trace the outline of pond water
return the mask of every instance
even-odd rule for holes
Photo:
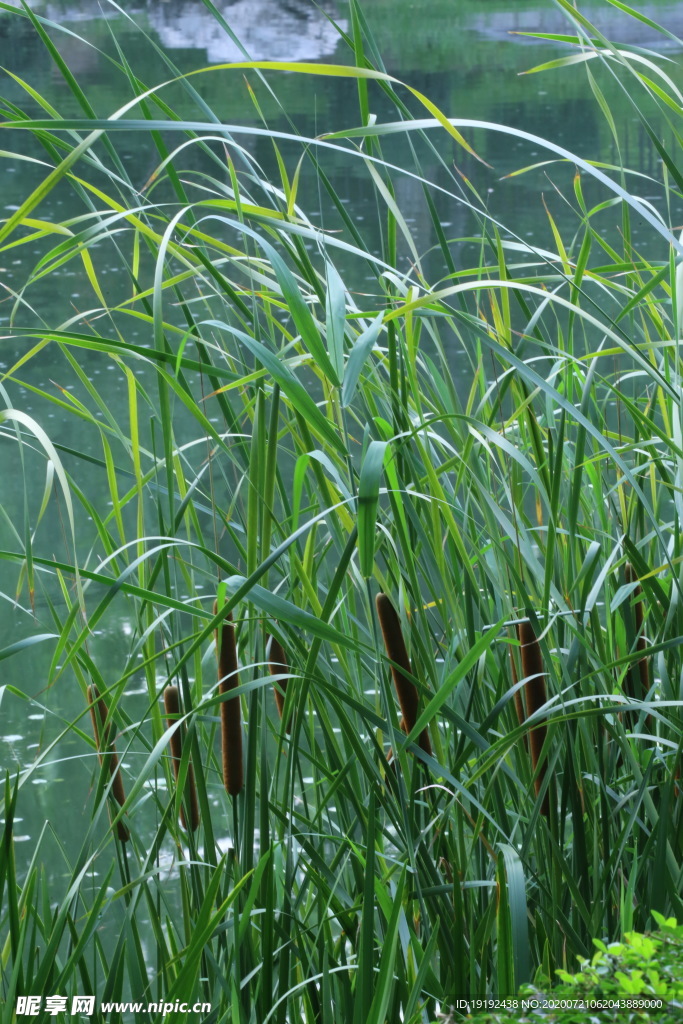
[[[528,76],[519,73],[564,51],[561,45],[511,33],[566,31],[566,22],[550,3],[432,0],[427,16],[423,5],[402,0],[371,0],[366,13],[389,72],[427,94],[448,114],[515,126],[547,138],[583,156],[615,163],[615,143],[580,67]],[[330,18],[344,31],[349,27],[342,6],[324,2],[316,8],[304,0],[243,0],[217,4],[235,34],[232,39],[196,0],[158,0],[102,11],[97,0],[81,0],[79,4],[33,2],[32,10],[75,34],[50,31],[99,116],[109,115],[123,99],[118,82],[107,75],[100,50],[111,52],[113,34],[148,85],[168,77],[159,59],[129,21],[133,18],[182,70],[241,59],[245,50],[252,59],[348,62],[348,52]],[[83,783],[84,744],[75,736],[44,753],[83,701],[73,678],[65,677],[47,693],[44,687],[54,643],[48,640],[20,652],[3,663],[3,682],[35,697],[29,704],[5,690],[3,695],[0,767],[13,773],[43,758],[28,782],[33,797],[22,797],[18,834],[28,858],[47,820],[70,857],[78,849],[81,826],[90,795]],[[458,156],[460,170],[473,179],[495,213],[513,210],[516,235],[552,249],[552,237],[543,206],[543,193],[564,236],[576,218],[554,191],[569,184],[574,168],[556,165],[504,182],[503,177],[520,167],[546,159],[540,150],[499,134],[475,132],[473,143],[490,168]],[[83,435],[74,416],[62,423],[57,411],[31,394],[30,386],[72,389],[74,376],[57,350],[49,347],[5,384],[10,403],[36,417],[54,442],[102,456],[96,440]],[[307,136],[357,123],[357,109],[348,83],[291,75],[269,78],[299,131]],[[0,66],[30,82],[63,114],[74,113],[73,98],[26,19],[0,12]],[[92,302],[87,279],[72,263],[62,276],[31,287],[23,297],[32,307],[17,316],[36,317],[55,325]],[[31,609],[24,583],[16,600],[17,573],[6,572],[0,623],[0,648],[53,629],[44,594]],[[375,201],[359,167],[330,154],[324,164],[371,250],[376,247]],[[649,142],[625,92],[613,87],[609,93],[624,164],[646,174],[659,175]],[[15,447],[6,435],[0,435],[4,515],[0,528],[1,549],[18,550],[10,523],[23,523],[23,490],[8,485],[21,471]],[[397,198],[421,254],[435,247],[436,238],[420,186],[406,177],[398,182]],[[677,44],[635,24],[604,4],[584,9],[608,35],[671,53]],[[112,610],[104,629],[95,631],[88,651],[99,664],[116,667],[129,643],[131,627],[124,614]],[[207,74],[199,87],[206,99],[236,125],[255,121],[240,86],[227,89],[225,77]],[[2,217],[16,208],[45,172],[0,160]],[[127,418],[126,380],[110,361],[86,353],[81,365],[94,380],[107,379],[107,401],[115,417]],[[0,332],[11,316],[12,296],[31,270],[25,254],[20,261],[9,248],[0,257],[0,282],[10,296],[0,303]],[[135,179],[144,182],[157,164],[136,136],[119,136],[121,153]],[[438,209],[449,238],[466,238],[477,226],[465,206],[441,197]],[[683,11],[679,3],[650,3],[638,8],[683,34]],[[39,210],[44,219],[58,219],[78,212],[72,193],[57,190]],[[54,514],[41,525],[41,551],[64,552],[63,523]],[[24,351],[14,341],[3,338],[0,365],[6,371]],[[102,468],[93,466],[91,478],[81,463],[78,483],[87,493],[100,487]],[[113,264],[99,268],[114,300],[124,287]],[[131,684],[126,698],[131,719],[145,706],[144,690]],[[424,159],[424,174],[445,185],[444,168],[435,160]],[[3,93],[12,102],[25,103],[19,84],[5,77]],[[268,142],[256,139],[252,150],[265,167],[273,160]],[[264,112],[272,129],[283,124],[276,106],[264,99]],[[28,137],[14,133],[2,148],[29,147]],[[65,860],[57,855],[50,869],[57,877],[67,875]],[[82,535],[84,559],[93,539],[85,526]],[[658,200],[656,188],[646,183],[644,198]],[[399,143],[386,151],[400,163]],[[667,252],[653,252],[653,258],[667,259]],[[636,245],[641,227],[634,221]]]

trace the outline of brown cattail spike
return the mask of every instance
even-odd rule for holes
[[[418,691],[411,679],[411,668],[398,614],[389,598],[381,592],[376,596],[376,606],[387,655],[393,663],[391,669],[395,687],[407,732],[411,732],[418,718]],[[418,736],[418,744],[424,752],[432,756],[432,749],[427,727]]]
[[[268,651],[268,658],[269,670],[272,675],[279,675],[283,676],[274,687],[274,695],[279,716],[282,720],[285,701],[285,695],[287,688],[289,667],[284,649],[276,637],[271,636]],[[288,734],[291,730],[289,718],[285,724],[285,729]]]
[[[643,657],[638,660],[637,665],[629,668],[625,678],[625,687],[629,696],[636,698],[645,699],[650,688],[648,659]],[[647,643],[643,634],[643,617],[642,586],[638,583],[633,592],[632,597],[633,619],[635,634],[635,651],[642,652],[646,651]],[[625,567],[625,576],[627,585],[636,582],[638,578],[631,563],[627,563]],[[640,683],[640,695],[636,683],[636,670]]]
[[[239,697],[224,701],[220,704],[223,773],[224,783],[227,793],[234,796],[240,793],[243,787],[242,734],[241,723],[241,706]],[[218,663],[219,693],[224,694],[239,686],[237,653],[235,629],[231,615],[228,615],[220,628],[216,630],[216,647]],[[217,601],[214,605],[214,614],[217,614]]]
[[[192,761],[188,761],[183,801],[180,808],[180,819],[184,828],[188,830],[188,821],[184,805],[186,801],[189,809],[189,829],[194,831],[198,828],[200,819]],[[175,724],[181,713],[178,686],[169,686],[164,691],[164,704],[169,728]],[[182,725],[171,734],[169,740],[175,780],[178,781],[183,745]]]
[[[517,625],[518,640],[521,646],[522,677],[528,680],[525,685],[525,700],[529,718],[547,702],[543,660],[540,646],[530,622],[524,621]],[[533,728],[529,735],[529,742],[532,766],[535,776],[535,788],[537,796],[540,792],[546,769],[545,763],[537,771],[547,733],[547,726],[543,723]],[[541,806],[541,812],[546,818],[549,814],[549,796],[547,788]]]
[[[122,807],[125,803],[125,793],[117,755],[114,742],[110,740],[112,728],[110,721],[108,725],[109,710],[105,699],[99,696],[99,692],[95,684],[87,687],[87,695],[93,727],[94,735],[100,763],[106,758],[109,765],[109,770],[113,780],[111,788],[111,792],[116,802]],[[123,821],[119,820],[116,827],[119,840],[124,843],[130,839],[130,833]]]

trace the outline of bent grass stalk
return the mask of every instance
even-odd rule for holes
[[[100,763],[106,763],[112,778],[111,793],[115,801],[123,808],[125,802],[125,792],[114,740],[110,739],[113,729],[112,722],[108,721],[109,709],[105,699],[101,697],[96,686],[93,684],[88,687],[87,693],[95,741],[97,746]],[[123,821],[119,820],[116,825],[117,834],[120,841],[126,843],[130,838],[130,833]]]
[[[188,763],[183,796],[180,805],[180,817],[183,827],[188,829],[188,824],[185,806],[189,807],[189,830],[196,831],[200,822],[200,818],[193,765],[191,759]],[[173,685],[165,688],[164,693],[164,704],[169,727],[173,725],[181,714],[178,686]],[[172,733],[169,740],[174,776],[177,785],[183,749],[182,725]]]
[[[390,767],[394,765],[394,758],[393,747],[390,746],[387,751],[386,758],[387,763]],[[399,721],[399,728],[405,735],[407,732],[405,720],[402,715]]]

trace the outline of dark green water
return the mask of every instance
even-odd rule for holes
[[[367,15],[389,72],[428,95],[447,115],[503,123],[543,136],[582,156],[617,163],[616,143],[579,66],[527,77],[520,72],[564,52],[561,45],[530,40],[511,31],[565,31],[565,22],[552,4],[435,1],[426,6],[401,0],[370,0]],[[74,736],[48,751],[50,742],[83,705],[74,677],[65,674],[49,692],[44,686],[55,641],[46,641],[4,660],[2,685],[15,686],[36,699],[30,704],[5,689],[1,703],[0,766],[14,774],[43,757],[21,794],[18,836],[28,859],[45,822],[55,835],[46,848],[54,853],[50,869],[56,878],[68,875],[58,844],[73,856],[90,797],[83,770],[84,743]],[[547,158],[540,149],[499,134],[477,131],[468,135],[489,169],[452,147],[445,157],[474,182],[494,214],[512,226],[520,239],[554,249],[543,198],[566,239],[577,227],[576,213],[557,192],[569,193],[574,167],[557,164],[505,181],[511,171]],[[79,5],[34,3],[32,9],[89,40],[50,30],[99,117],[108,115],[128,96],[109,71],[99,51],[111,52],[114,34],[137,74],[150,85],[169,77],[160,60],[124,16],[101,17],[98,4],[84,0]],[[349,61],[348,51],[330,24],[304,0],[240,0],[220,7],[254,59]],[[196,2],[170,2],[127,5],[131,15],[183,70],[239,59],[239,51]],[[56,346],[48,346],[11,380],[3,380],[10,404],[36,418],[54,442],[102,457],[95,430],[90,438],[76,417],[65,417],[23,385],[79,391],[71,371]],[[359,123],[354,83],[271,74],[270,81],[301,135],[311,136]],[[76,114],[73,97],[26,20],[0,12],[0,65],[31,83],[63,115]],[[27,288],[16,313],[19,322],[57,324],[99,304],[74,260],[61,273]],[[52,629],[44,592],[33,610],[14,566],[4,565],[0,622],[0,648]],[[361,163],[327,152],[321,160],[372,252],[378,248],[375,200]],[[621,158],[626,165],[656,178],[661,172],[626,92],[601,79],[617,128]],[[21,545],[10,524],[23,531],[25,501],[17,447],[7,429],[0,436],[2,495],[1,548],[14,551]],[[113,604],[102,629],[93,634],[88,650],[112,684],[130,646],[132,629],[123,605]],[[255,123],[241,76],[223,72],[204,75],[195,81],[203,97],[229,124]],[[397,181],[397,199],[421,254],[428,254],[437,243],[420,185],[407,177]],[[85,353],[80,364],[105,395],[115,418],[128,422],[126,379],[110,359]],[[0,301],[0,334],[8,323],[18,292],[43,250],[38,245],[33,253],[0,252],[0,281],[8,297]],[[1,216],[16,208],[45,175],[45,169],[0,159]],[[118,135],[120,151],[134,181],[143,185],[156,165],[156,156],[137,135]],[[609,11],[600,28],[616,38],[673,53],[672,44]],[[465,238],[476,231],[476,221],[463,204],[438,193],[436,201],[448,238]],[[63,518],[52,507],[36,534],[36,550],[48,557],[66,558]],[[124,298],[126,283],[104,250],[94,254],[110,303]],[[80,212],[72,191],[57,190],[35,215],[55,221]],[[64,459],[68,469],[78,473],[78,485],[96,501],[107,492],[102,470]],[[679,4],[653,3],[639,7],[675,31],[683,32],[683,13]],[[426,151],[419,155],[426,177],[450,190],[449,171]],[[664,245],[634,221],[633,235],[653,259],[667,259]],[[125,705],[132,719],[145,708],[143,677],[129,685]],[[0,369],[6,371],[24,351],[14,340],[1,339]],[[44,484],[45,460],[36,457],[35,493],[28,495],[28,506],[35,516]],[[0,147],[39,154],[26,135],[4,133]],[[273,165],[271,142],[256,138],[249,142],[250,152],[267,168]],[[280,112],[264,89],[258,97],[271,128],[284,127]],[[304,181],[309,215],[327,225],[330,214]],[[92,526],[83,516],[78,529],[84,563],[95,537]],[[26,104],[21,87],[6,77],[1,92],[10,101]],[[405,143],[397,141],[385,147],[386,157],[402,164]],[[656,203],[661,198],[655,184],[644,180],[640,195]],[[144,325],[130,333],[130,340],[142,344],[150,340]],[[59,587],[53,578],[44,587],[57,600]],[[588,201],[601,193],[587,183]],[[585,8],[589,17],[607,6]],[[349,27],[340,9],[340,27]],[[377,116],[386,114],[378,98]]]

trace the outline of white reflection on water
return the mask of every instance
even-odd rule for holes
[[[209,63],[240,61],[245,59],[298,61],[319,59],[333,54],[339,42],[339,33],[326,16],[336,17],[337,10],[332,0],[323,0],[317,7],[308,0],[218,0],[216,7],[249,56],[245,58],[244,52],[212,15],[195,0],[156,0],[129,11],[138,24],[155,32],[167,49],[190,48],[205,50]],[[35,12],[57,23],[82,22],[94,19],[120,17],[116,9],[96,0],[81,0],[77,3],[53,3],[34,0],[33,7]],[[345,31],[349,25],[345,19],[336,19],[340,28]],[[21,7],[21,0],[7,0],[12,6]]]
[[[288,0],[287,4],[269,0],[238,0],[232,3],[220,3],[216,5],[230,27],[253,60],[281,60],[296,61],[316,59],[333,53],[339,41],[339,33],[326,17],[305,0]],[[190,46],[205,49],[210,62],[244,60],[244,53],[231,39],[215,19],[205,10],[199,10],[195,0],[181,0],[151,6],[147,12],[150,25],[155,29],[164,45],[171,49]],[[331,5],[322,4],[329,14],[335,15]],[[340,20],[340,27],[346,31],[347,21]]]

